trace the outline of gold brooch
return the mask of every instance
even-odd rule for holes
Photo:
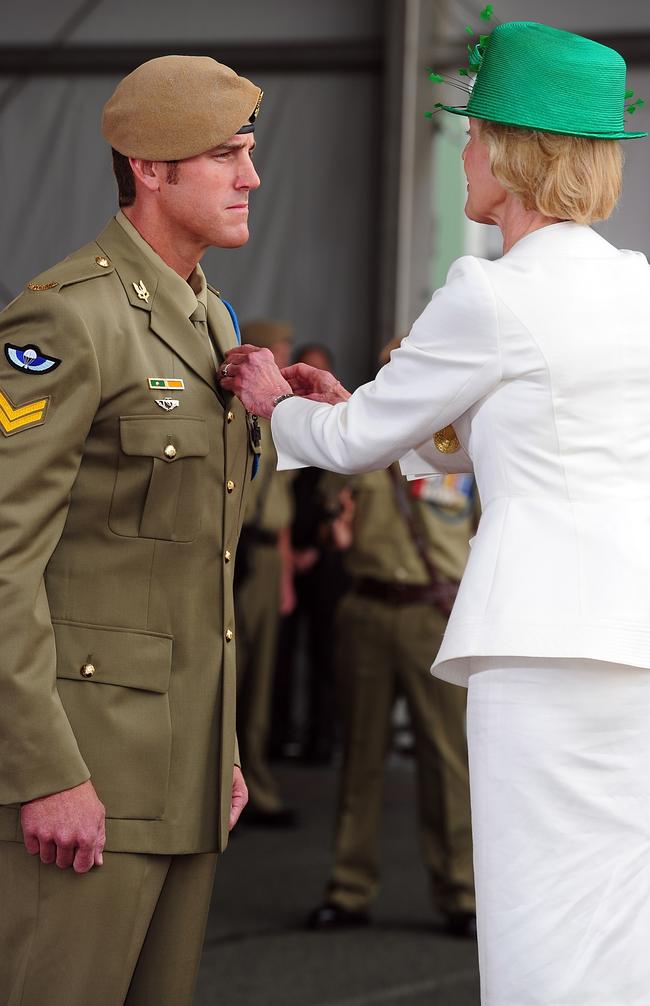
[[[444,454],[449,454],[457,452],[461,446],[455,431],[453,425],[449,425],[434,434],[433,441],[435,446],[438,451]]]

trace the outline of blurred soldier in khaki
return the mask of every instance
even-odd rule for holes
[[[465,716],[466,691],[431,676],[430,666],[441,641],[466,560],[473,527],[472,480],[465,476],[447,476],[444,481],[405,482],[396,463],[390,469],[357,476],[330,476],[331,491],[337,490],[342,513],[332,527],[334,546],[345,550],[346,565],[353,587],[339,607],[337,622],[337,668],[343,727],[344,752],[336,827],[334,864],[323,903],[309,915],[310,928],[333,929],[369,923],[369,909],[379,885],[379,847],[383,766],[391,742],[391,714],[397,694],[405,696],[414,735],[418,782],[420,842],[434,906],[442,915],[446,930],[456,935],[474,935],[475,913]],[[385,363],[397,340],[385,348],[380,363]]]
[[[249,494],[237,563],[235,595],[238,633],[238,730],[242,762],[249,793],[249,803],[243,820],[249,824],[272,827],[290,827],[295,821],[294,810],[285,806],[277,783],[271,771],[268,757],[274,672],[280,616],[291,613],[295,604],[290,537],[290,527],[293,516],[292,480],[294,472],[277,472],[277,458],[268,421],[262,420],[258,423],[261,442],[261,462]],[[243,342],[272,350],[277,367],[287,367],[290,361],[294,329],[286,323],[270,320],[257,320],[242,326]]]
[[[251,161],[253,130],[261,99],[261,89],[208,57],[167,56],[145,63],[122,81],[104,109],[102,132],[112,147],[121,210],[94,241],[36,278],[0,316],[0,444],[3,454],[0,545],[0,603],[3,613],[3,655],[0,672],[0,1001],[5,1006],[188,1006],[192,1001],[216,859],[246,802],[246,788],[237,761],[235,730],[235,655],[232,575],[243,500],[254,462],[250,417],[217,383],[218,365],[237,340],[236,317],[206,281],[198,263],[208,246],[238,247],[248,240],[248,196],[260,183]]]

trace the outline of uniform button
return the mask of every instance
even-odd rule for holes
[[[405,568],[401,567],[397,567],[395,570],[395,575],[397,579],[403,581],[408,578],[408,572]]]
[[[226,642],[231,642],[234,637],[234,633],[232,629],[228,628],[225,632],[225,638]]]
[[[227,413],[227,422],[230,423],[232,422],[234,418],[234,414],[230,409]]]
[[[176,458],[177,454],[177,450],[173,444],[168,444],[164,450],[164,455],[168,460],[172,460]]]
[[[110,265],[110,260],[104,256],[96,256],[95,261],[97,265],[103,268],[108,268]]]
[[[95,673],[96,669],[92,663],[84,663],[80,669],[80,675],[84,678],[88,679],[93,677]]]
[[[235,483],[234,481],[229,479],[226,483],[226,488],[228,493],[232,493],[236,487]]]
[[[231,561],[232,555],[231,551],[227,549],[226,549],[224,553],[224,559],[225,563],[229,563]]]

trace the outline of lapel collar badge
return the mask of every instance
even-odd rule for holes
[[[134,282],[132,284],[135,291],[139,299],[145,301],[143,302],[148,303],[151,295],[141,279],[138,283]]]
[[[155,399],[156,404],[160,407],[165,411],[171,411],[179,406],[180,404],[179,400],[168,398],[161,399]]]

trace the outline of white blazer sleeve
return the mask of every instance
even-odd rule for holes
[[[280,470],[311,465],[345,474],[381,469],[425,442],[498,385],[502,375],[495,296],[478,259],[467,256],[456,261],[450,269],[445,286],[438,290],[408,335],[373,381],[360,387],[347,402],[331,406],[296,397],[280,404],[272,414],[272,430]]]

